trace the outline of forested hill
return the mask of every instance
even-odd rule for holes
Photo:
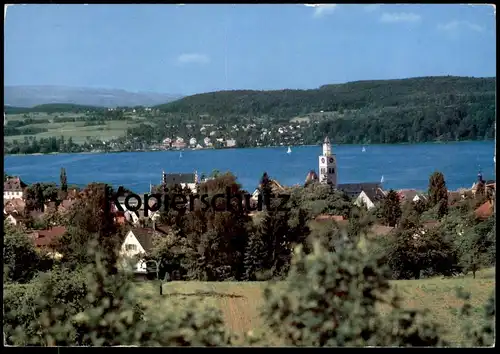
[[[428,77],[393,80],[367,81],[360,81],[343,84],[326,85],[317,89],[303,90],[255,91],[248,90],[223,91],[200,94],[189,96],[173,102],[157,106],[162,111],[174,113],[178,112],[199,114],[267,116],[279,118],[290,118],[310,113],[339,111],[344,110],[357,110],[365,108],[372,109],[387,107],[397,107],[403,109],[411,107],[448,107],[453,104],[464,103],[495,104],[495,78],[448,77]]]
[[[359,144],[378,143],[412,143],[436,141],[449,141],[494,139],[496,78],[476,78],[447,76],[375,81],[361,81],[335,85],[326,85],[317,89],[305,90],[258,91],[225,91],[194,95],[157,107],[168,115],[185,116],[194,121],[198,120],[228,127],[241,126],[248,123],[256,123],[268,128],[289,127],[291,121],[299,123],[301,132],[288,138],[287,144],[318,144],[327,135],[337,143]],[[239,133],[234,131],[229,133],[245,146],[253,146],[257,138],[245,131]],[[276,131],[275,136],[267,136],[260,144],[280,144],[284,134]]]

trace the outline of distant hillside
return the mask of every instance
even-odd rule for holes
[[[376,108],[391,107],[439,106],[444,107],[452,105],[456,102],[485,103],[495,103],[496,78],[476,78],[444,76],[446,77],[426,77],[394,80],[360,81],[343,84],[326,85],[317,89],[303,90],[253,91],[248,90],[212,92],[185,97],[179,100],[155,107],[165,112],[178,113],[205,114],[221,116],[226,115],[264,116],[280,118],[290,118],[311,113],[367,109],[372,110]]]
[[[35,106],[30,108],[24,107],[4,106],[4,112],[7,114],[20,114],[32,112],[58,113],[61,112],[73,112],[77,113],[81,112],[88,111],[104,110],[106,108],[102,107],[90,106],[73,104],[55,103],[53,104],[44,104]]]
[[[38,105],[57,103],[71,104],[88,106],[107,107],[128,106],[126,107],[141,106],[152,106],[175,100],[181,97],[180,95],[145,92],[130,92],[123,90],[109,89],[80,88],[59,86],[4,86],[4,104],[9,106],[18,107],[32,107]]]

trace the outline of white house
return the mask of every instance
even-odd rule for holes
[[[4,183],[4,200],[12,199],[16,199],[18,198],[23,199],[25,195],[25,193],[27,186],[19,177],[9,177]]]
[[[236,140],[234,139],[229,139],[227,140],[226,141],[226,147],[235,147],[236,145]]]
[[[358,206],[359,207],[364,206],[369,210],[375,207],[375,205],[364,191],[361,191],[361,192],[354,202],[354,204]]]
[[[361,190],[361,191],[357,197],[354,202],[354,205],[357,205],[359,207],[363,206],[367,208],[369,210],[375,207],[375,203],[379,201],[385,197],[385,193],[381,188],[377,188],[375,189],[371,189]]]
[[[192,146],[196,146],[197,142],[197,141],[194,137],[189,140],[189,144]]]
[[[143,258],[146,255],[152,250],[154,238],[166,234],[167,230],[158,228],[131,228],[126,235],[119,252],[121,259],[122,257],[123,265],[126,267],[132,264],[132,271],[136,274],[147,274],[147,264]]]

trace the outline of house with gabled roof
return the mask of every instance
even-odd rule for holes
[[[27,220],[25,216],[24,215],[17,212],[13,212],[4,215],[4,220],[15,226],[26,225]]]
[[[386,195],[384,191],[380,187],[368,188],[362,186],[359,194],[354,201],[354,205],[357,205],[358,207],[365,206],[368,210],[375,207],[375,203],[382,201]]]
[[[19,177],[8,177],[4,183],[4,200],[15,199],[17,198],[24,199],[26,191],[26,188],[29,186],[23,182]]]
[[[134,227],[130,228],[126,235],[119,252],[124,262],[125,268],[128,264],[128,262],[133,261],[132,270],[136,275],[143,276],[147,275],[147,265],[143,257],[150,253],[153,247],[155,237],[165,236],[169,232],[169,228],[162,226],[155,226],[151,228],[147,227]]]
[[[31,239],[32,238],[37,249],[47,252],[48,255],[56,259],[60,259],[63,255],[54,250],[54,246],[58,239],[62,237],[66,231],[66,227],[62,226],[55,226],[50,228],[42,230],[34,230],[30,235]]]

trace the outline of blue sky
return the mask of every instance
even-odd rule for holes
[[[448,5],[330,5],[317,6],[294,4],[288,5],[17,5],[8,7],[5,23],[5,58],[4,71],[5,85],[56,85],[126,89],[130,91],[151,91],[185,95],[227,89],[255,89],[314,88],[326,84],[360,80],[401,78],[433,75],[496,76],[495,14],[492,6]]]

